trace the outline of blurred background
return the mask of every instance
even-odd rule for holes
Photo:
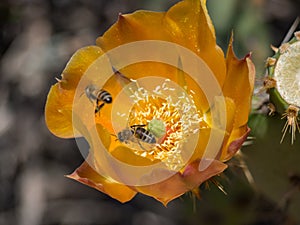
[[[45,125],[43,111],[49,89],[56,81],[72,54],[79,48],[94,44],[96,38],[104,33],[116,20],[119,12],[128,13],[138,9],[160,11],[165,10],[178,1],[174,0],[48,0],[0,0],[0,225],[116,225],[123,224],[166,225],[193,224],[216,225],[247,225],[300,224],[300,193],[299,162],[300,146],[299,137],[294,145],[290,146],[289,141],[279,146],[281,128],[284,123],[278,116],[268,117],[256,110],[251,115],[249,124],[252,129],[251,136],[255,138],[250,145],[243,148],[243,156],[229,161],[230,167],[217,181],[225,188],[227,196],[213,184],[201,186],[201,200],[196,200],[188,194],[170,203],[167,208],[149,197],[138,195],[130,203],[122,204],[97,191],[66,178],[62,175],[71,173],[83,160],[74,140],[65,140],[57,138],[48,131]],[[265,59],[273,54],[269,45],[279,46],[296,17],[300,15],[300,0],[207,0],[209,12],[215,25],[218,43],[225,51],[232,29],[235,35],[235,52],[240,58],[252,51],[257,70],[258,82],[264,73]],[[258,106],[262,98],[255,98]]]

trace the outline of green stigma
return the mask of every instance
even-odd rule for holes
[[[164,122],[161,120],[156,119],[152,119],[148,124],[148,130],[154,135],[158,138],[159,138],[163,137],[166,133],[166,128]]]

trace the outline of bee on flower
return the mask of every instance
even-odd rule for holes
[[[153,144],[157,143],[156,142],[155,136],[150,132],[143,127],[147,125],[133,125],[129,127],[131,128],[126,128],[118,132],[117,136],[119,141],[122,142],[126,143],[126,144],[130,142],[137,142],[142,150],[147,150],[144,148],[142,143]]]

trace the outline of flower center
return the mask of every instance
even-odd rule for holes
[[[183,167],[187,159],[184,156],[183,152],[187,147],[185,146],[187,142],[190,142],[189,138],[193,135],[198,135],[202,119],[199,114],[193,100],[181,87],[167,79],[160,85],[156,86],[151,90],[141,87],[134,89],[130,88],[131,93],[130,97],[133,102],[133,104],[129,111],[127,119],[127,129],[131,130],[132,137],[127,141],[121,142],[130,146],[135,154],[154,160],[158,159],[163,162],[171,169],[177,170]]]

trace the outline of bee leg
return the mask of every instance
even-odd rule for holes
[[[94,113],[95,112],[96,115],[100,110],[98,106],[96,106],[95,109]]]
[[[118,141],[118,139],[116,135],[114,134],[109,134],[117,139],[114,140],[117,141]]]
[[[140,127],[145,127],[147,125],[143,124],[141,125],[134,125],[130,126],[131,128]]]
[[[112,66],[112,69],[114,73],[116,76],[126,80],[128,82],[133,82],[131,80],[119,71],[115,68]]]
[[[137,142],[141,148],[142,150],[146,150],[142,145],[139,140]]]
[[[99,113],[99,117],[100,116],[100,112],[101,108],[106,104],[104,103],[103,103],[100,105],[97,104],[95,108],[95,114],[98,113]]]

